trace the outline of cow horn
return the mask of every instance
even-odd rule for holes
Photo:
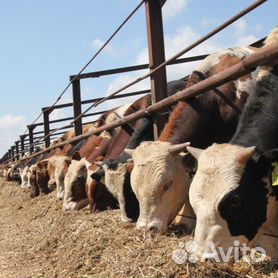
[[[134,151],[133,149],[124,149],[124,152],[129,155],[132,156],[132,155]]]
[[[244,164],[246,164],[251,158],[254,155],[256,148],[255,146],[251,146],[251,147],[244,148],[239,151],[238,151],[236,159],[239,163]]]
[[[196,148],[189,146],[185,148],[187,149],[187,151],[195,158],[198,160],[200,155],[203,150],[203,149]]]
[[[185,142],[187,143],[178,144],[171,146],[170,145],[169,152],[174,155],[176,154],[176,155],[180,153],[182,151],[188,146],[190,145],[190,142]]]

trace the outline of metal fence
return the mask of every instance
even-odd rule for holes
[[[145,0],[148,39],[149,57],[149,64],[145,64],[112,69],[87,73],[81,73],[70,76],[70,82],[72,89],[72,102],[63,104],[58,104],[42,108],[43,122],[33,123],[27,126],[28,134],[20,135],[18,140],[14,144],[1,159],[0,163],[7,163],[21,159],[25,152],[29,152],[29,158],[51,150],[50,146],[50,142],[56,139],[70,128],[74,128],[76,138],[60,143],[57,147],[69,143],[75,142],[92,134],[121,125],[135,119],[139,118],[148,114],[152,114],[154,119],[154,131],[156,138],[164,126],[166,119],[163,110],[178,100],[194,96],[200,92],[204,92],[205,85],[201,84],[207,80],[200,82],[201,87],[196,90],[193,94],[186,90],[178,93],[174,96],[167,98],[167,94],[166,65],[171,65],[196,61],[204,59],[207,55],[202,55],[184,58],[177,58],[228,26],[235,21],[267,1],[265,0],[257,1],[207,34],[165,62],[163,28],[161,8],[166,1],[160,0]],[[83,122],[86,117],[97,116],[106,112],[107,110],[88,113],[89,109],[82,113],[82,105],[90,104],[90,109],[98,103],[111,99],[121,99],[138,95],[143,95],[151,92],[153,105],[148,108],[144,111],[139,111],[111,125],[105,126],[98,129],[94,132],[89,134],[82,134],[83,131],[82,126],[91,122]],[[98,98],[86,100],[81,100],[81,80],[89,78],[98,78],[104,76],[117,74],[134,71],[144,70],[149,68],[150,72],[144,75],[115,92],[108,97]],[[122,94],[117,94],[128,87],[148,77],[150,77],[151,83],[151,89]],[[52,112],[58,109],[68,108],[72,106],[72,117],[67,117],[53,120],[49,120]],[[273,49],[268,49],[268,54],[264,49],[262,56],[256,54],[257,58],[255,58],[257,65],[269,59],[269,53],[273,56]],[[58,128],[51,128],[51,125],[67,121],[67,124]],[[214,87],[219,86],[220,83],[229,81],[229,76],[213,84]],[[260,46],[264,40],[262,39],[251,45]],[[239,72],[242,73],[251,71],[250,67]],[[37,128],[44,128],[38,132]],[[232,77],[235,78],[234,72]]]

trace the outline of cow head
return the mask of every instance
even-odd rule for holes
[[[47,170],[48,164],[48,160],[46,159],[47,160],[43,160],[37,163],[36,180],[36,181],[41,193],[43,194],[47,194],[51,191],[50,190],[48,186],[49,179],[48,168]]]
[[[171,145],[170,143],[157,141],[158,142],[144,142],[134,150],[125,150],[128,154],[132,156],[134,164],[131,174],[131,186],[139,202],[140,210],[140,214],[137,223],[137,229],[145,228],[157,232],[164,233],[169,225],[173,220],[186,201],[188,194],[188,189],[190,181],[188,172],[183,161],[185,155],[181,153],[189,143],[177,145]]]
[[[85,160],[88,173],[87,177],[86,186],[86,192],[88,199],[90,207],[91,212],[93,213],[97,211],[101,211],[105,210],[109,208],[113,209],[114,208],[118,208],[118,203],[114,196],[108,190],[105,185],[104,176],[105,173],[103,169],[101,169],[101,162],[103,159],[102,155],[96,159],[95,163],[91,163]]]
[[[64,209],[81,209],[80,205],[87,205],[87,202],[79,202],[82,200],[87,198],[85,189],[85,185],[87,177],[87,169],[85,159],[81,159],[79,152],[73,154],[71,163],[65,176],[65,193],[64,197],[63,204]]]
[[[277,199],[275,205],[275,196],[271,197],[272,191],[271,186],[266,184],[265,178],[269,165],[263,158],[256,162],[252,158],[255,151],[255,147],[244,148],[239,146],[228,144],[215,144],[203,151],[187,146],[187,150],[198,159],[198,169],[190,187],[189,194],[190,202],[193,208],[197,218],[194,240],[197,246],[196,255],[200,257],[211,253],[210,247],[211,243],[227,252],[229,247],[233,247],[236,239],[241,244],[246,244],[250,246],[259,246],[265,248],[267,255],[277,257],[277,239],[269,237],[263,236],[264,233],[277,235],[277,218],[278,214],[277,205]]]
[[[20,173],[21,181],[21,188],[23,188],[27,187],[28,181],[27,172],[28,174],[29,167],[27,166],[22,169],[21,168],[19,169]]]
[[[27,176],[27,183],[26,187],[29,188],[33,187],[32,186],[33,181],[34,183],[34,178],[33,174],[35,173],[33,173],[35,169],[34,170],[34,165],[33,165],[29,167],[26,174]]]
[[[32,165],[29,169],[28,174],[28,183],[31,189],[31,195],[30,193],[31,198],[35,198],[35,197],[39,196],[39,188],[36,179],[37,171],[37,167],[36,165]]]
[[[51,190],[55,188],[55,184],[56,185],[57,191],[57,198],[61,199],[62,201],[64,194],[64,179],[69,166],[72,160],[68,157],[63,155],[55,155],[48,159],[48,171],[49,177],[50,179],[48,183],[49,187]]]

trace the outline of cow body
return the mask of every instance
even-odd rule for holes
[[[277,118],[278,102],[278,64],[275,60],[273,64],[259,67],[255,93],[249,98],[242,115],[237,129],[229,144],[215,144],[203,151],[192,148],[187,148],[198,160],[198,168],[190,189],[190,200],[197,217],[197,222],[194,239],[198,247],[196,254],[202,256],[211,241],[226,250],[233,245],[234,240],[238,240],[241,244],[245,243],[252,247],[264,247],[267,256],[278,258],[278,242],[277,238],[278,232],[278,192],[277,187],[273,187],[271,180],[272,162],[278,160],[278,145],[277,141],[278,133],[278,122]],[[266,44],[270,42],[278,44],[278,28],[276,27],[266,40]]]

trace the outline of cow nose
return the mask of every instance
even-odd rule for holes
[[[48,185],[48,186],[50,190],[54,190],[56,186],[56,182],[52,180],[49,180]]]
[[[159,231],[159,227],[158,229],[157,225],[153,224],[151,226],[150,224],[147,228],[148,230],[154,233],[158,233]]]
[[[146,225],[140,224],[141,223],[138,224],[137,222],[136,227],[136,228],[140,230],[146,228]]]

